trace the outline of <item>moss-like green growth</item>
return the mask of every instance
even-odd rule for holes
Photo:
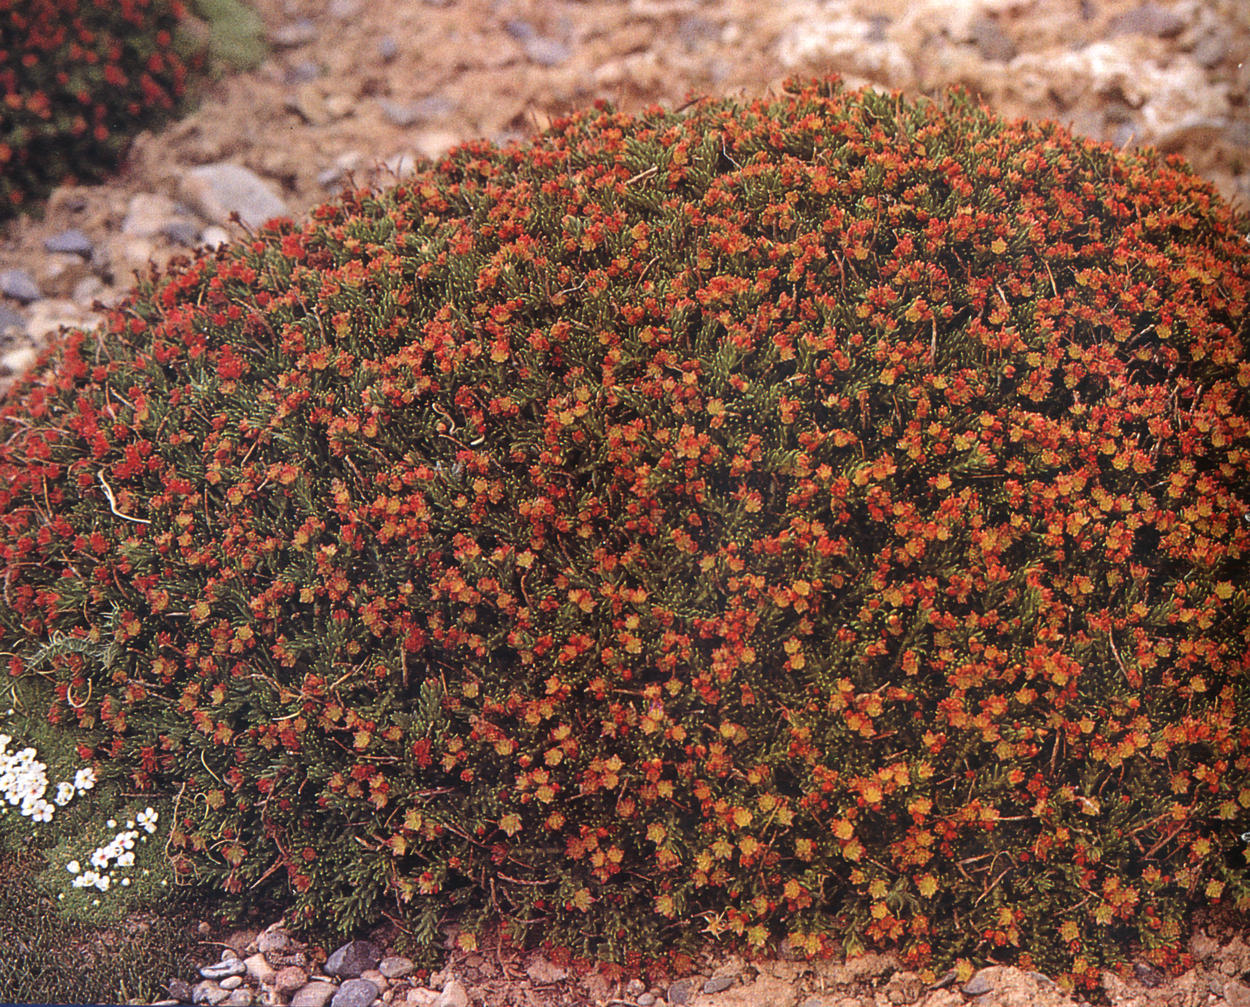
[[[0,0],[0,221],[44,197],[59,183],[96,181],[116,167],[136,133],[178,110],[186,93],[189,72],[202,61],[201,55],[179,46],[177,36],[182,9],[177,0]]]
[[[958,95],[916,104],[831,83],[765,101],[623,116],[605,106],[563,120],[528,147],[464,146],[388,193],[362,191],[142,284],[101,335],[74,334],[22,384],[0,418],[1,648],[17,681],[46,692],[39,713],[74,735],[105,785],[181,799],[168,848],[233,905],[267,891],[290,894],[296,919],[327,916],[345,932],[387,911],[432,945],[444,914],[459,913],[464,946],[492,915],[590,958],[652,954],[727,932],[756,947],[787,934],[796,948],[893,946],[920,968],[969,959],[1033,963],[1080,984],[1138,940],[1164,965],[1183,953],[1181,922],[1202,903],[1247,904],[1250,884],[1223,859],[1250,807],[1247,354],[1250,228],[1180,163],[1079,141],[1057,126],[1000,121]]]

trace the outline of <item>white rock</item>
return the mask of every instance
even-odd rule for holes
[[[245,225],[252,228],[258,228],[271,218],[289,216],[290,212],[285,202],[263,178],[244,166],[225,162],[189,168],[182,177],[182,188],[186,197],[204,216],[220,225],[229,223],[231,214],[237,212]]]
[[[22,346],[6,352],[0,356],[0,374],[7,376],[15,376],[23,374],[38,358],[39,352],[34,346]]]
[[[451,979],[446,984],[435,1002],[433,1007],[468,1007],[469,1000],[466,988],[459,980]]]

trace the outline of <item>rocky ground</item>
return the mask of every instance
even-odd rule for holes
[[[0,236],[0,390],[28,365],[61,325],[95,325],[94,303],[115,303],[139,273],[195,246],[237,237],[230,210],[255,221],[275,212],[299,216],[351,180],[385,183],[419,158],[437,156],[459,141],[482,136],[501,142],[530,135],[555,117],[604,96],[629,111],[657,102],[676,108],[693,95],[765,95],[791,74],[842,73],[851,85],[870,84],[916,94],[962,83],[1003,114],[1056,119],[1085,135],[1120,145],[1147,143],[1183,155],[1244,211],[1250,204],[1250,7],[1242,0],[824,0],[271,0],[256,0],[273,52],[254,72],[228,74],[211,87],[197,112],[159,132],[140,136],[122,175],[104,186],[59,188],[41,216],[14,220]],[[443,985],[455,979],[467,1000],[487,1007],[691,1003],[700,1007],[921,1005],[1061,1003],[1062,995],[1044,976],[994,968],[938,988],[879,956],[813,968],[783,959],[752,964],[708,958],[689,976],[572,975],[556,963],[535,973],[527,956],[494,948],[474,956],[452,955],[434,993],[453,1006]],[[1250,1006],[1250,951],[1244,922],[1210,922],[1193,933],[1195,968],[1172,978],[1133,968],[1106,976],[1098,998],[1117,1003]],[[205,921],[205,964],[228,937]],[[388,991],[395,1002],[414,1002],[413,987]]]
[[[93,324],[92,304],[116,302],[150,262],[163,263],[192,245],[229,238],[231,208],[255,219],[271,212],[298,215],[333,195],[349,179],[386,181],[421,157],[436,157],[458,141],[484,136],[501,142],[531,134],[553,118],[604,96],[629,111],[657,102],[677,107],[693,95],[764,95],[792,74],[842,73],[850,82],[928,94],[948,84],[964,84],[1002,114],[1056,119],[1082,134],[1121,145],[1141,142],[1182,154],[1229,199],[1250,207],[1250,7],[1242,0],[918,0],[432,0],[257,0],[273,55],[253,72],[229,74],[212,87],[196,114],[136,142],[124,174],[105,186],[60,188],[41,217],[14,221],[0,239],[0,387],[28,366],[45,340],[63,325]]]

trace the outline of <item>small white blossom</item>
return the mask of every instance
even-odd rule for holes
[[[103,848],[98,848],[91,856],[90,861],[94,867],[101,868],[106,867],[110,859],[109,854]]]
[[[64,806],[74,797],[76,790],[73,784],[66,781],[63,781],[58,784],[55,802],[58,806]]]
[[[76,874],[80,873],[81,869],[78,860],[73,860],[66,864],[66,868],[69,873]]]
[[[123,867],[129,867],[133,865],[135,860],[135,856],[133,852],[127,852],[123,853],[117,857],[117,865]]]
[[[96,880],[96,887],[103,891],[108,889],[111,879],[110,875],[104,874]]]
[[[4,752],[8,744],[13,739],[8,734],[0,734],[0,753]]]
[[[31,817],[37,822],[47,822],[51,820],[53,816],[53,806],[40,798],[35,804]]]
[[[93,769],[88,767],[78,771],[75,776],[74,785],[81,793],[94,787],[96,781]]]
[[[107,823],[107,828],[113,829],[117,827],[117,822],[113,819],[109,819]]]
[[[146,810],[137,816],[138,823],[149,833],[155,832],[156,828],[155,824],[159,816],[157,812],[149,806]]]
[[[122,886],[129,886],[131,882],[129,878],[123,878],[121,882]]]

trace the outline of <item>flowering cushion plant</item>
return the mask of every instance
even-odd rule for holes
[[[326,917],[343,932],[388,913],[431,948],[445,913],[457,914],[463,947],[494,916],[581,956],[621,960],[725,934],[755,947],[785,936],[800,951],[891,945],[922,970],[964,958],[1047,966],[1077,984],[1138,941],[1162,965],[1184,954],[1180,924],[1198,904],[1248,904],[1250,884],[1221,857],[1250,810],[1247,354],[1250,227],[1179,161],[1082,142],[1056,126],[1001,121],[958,94],[915,104],[826,82],[763,101],[624,116],[605,105],[560,121],[529,146],[465,145],[389,192],[361,191],[143,282],[101,335],[74,333],[26,379],[0,417],[2,640],[11,676],[46,690],[45,718],[75,735],[105,783],[174,797],[169,848],[184,873],[239,906],[267,891],[294,900],[291,920]]]
[[[117,165],[135,133],[181,105],[188,83],[188,72],[204,62],[178,35],[183,6],[175,0],[0,0],[0,220],[45,194],[59,182],[94,180]]]

